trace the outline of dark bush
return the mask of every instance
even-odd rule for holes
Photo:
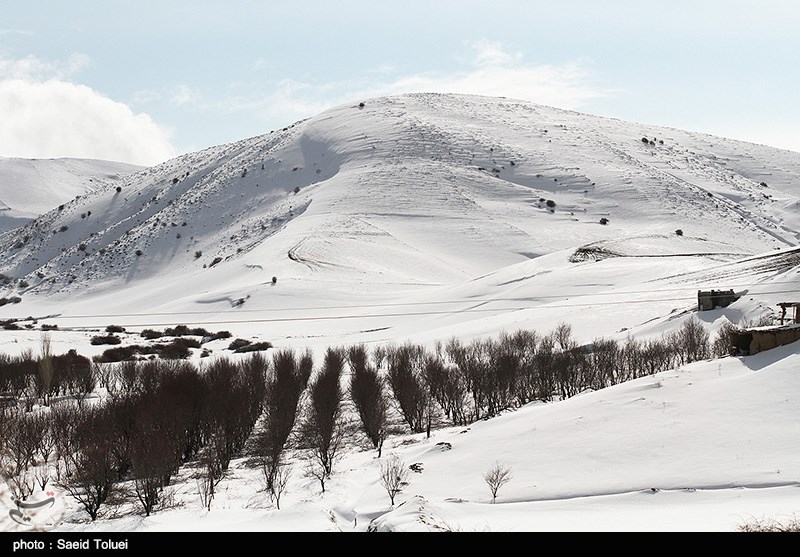
[[[156,345],[157,353],[161,358],[168,359],[183,359],[188,358],[191,354],[191,349],[177,340],[171,343],[163,345],[162,344]]]
[[[123,361],[134,360],[138,354],[137,346],[125,346],[123,347],[113,348],[105,350],[102,354],[94,357],[93,361],[100,363],[122,362]]]
[[[251,344],[251,341],[245,339],[237,338],[229,344],[228,349],[236,351],[237,350],[250,344]]]
[[[189,328],[188,326],[180,324],[172,328],[166,328],[164,331],[164,336],[182,337],[183,336],[194,336],[207,337],[212,336],[210,332],[203,328]]]
[[[107,333],[122,333],[126,331],[124,327],[116,325],[108,325],[105,329]]]
[[[180,345],[189,348],[201,348],[201,343],[199,340],[192,338],[181,337],[173,340],[172,344]]]
[[[203,338],[201,342],[204,343],[210,342],[216,340],[231,338],[232,334],[228,331],[220,331],[215,333],[207,335]]]
[[[190,330],[188,326],[181,324],[171,328],[167,328],[163,331],[165,336],[181,336],[190,334]]]
[[[93,336],[90,340],[91,345],[116,345],[121,343],[121,339],[119,337],[112,335],[99,335]]]
[[[601,218],[599,222],[600,222],[601,225],[605,225],[608,224],[609,220],[607,218],[603,217],[604,218]]]
[[[556,206],[556,205],[555,201],[551,200],[547,200],[546,202],[546,206],[550,208],[552,208]]]
[[[268,349],[274,347],[271,343],[267,341],[262,341],[264,342],[250,343],[234,350],[235,353],[244,353],[269,350]]]
[[[676,235],[681,236],[683,235],[683,231],[681,229],[677,229],[675,232]]]
[[[141,331],[140,336],[148,340],[156,339],[161,337],[165,334],[157,330],[149,329],[145,329]]]

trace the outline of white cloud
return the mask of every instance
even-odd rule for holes
[[[485,40],[481,40],[469,45],[470,49],[475,52],[473,63],[476,67],[481,68],[506,67],[522,61],[522,53],[517,53],[511,54],[504,50],[502,43]]]
[[[33,56],[17,59],[0,59],[0,156],[30,158],[56,158],[67,157],[111,160],[143,165],[156,164],[176,155],[166,130],[157,124],[146,114],[134,114],[127,105],[113,100],[86,86],[72,83],[66,80],[91,63],[89,56],[74,52],[66,61],[46,61]]]
[[[34,81],[27,79],[13,78],[0,81],[0,118],[4,124],[0,128],[0,156],[34,158],[53,158],[68,157],[110,160],[145,165],[157,164],[175,155],[166,130],[157,124],[146,114],[134,114],[127,105],[110,99],[87,87],[56,79]]]
[[[204,103],[203,103],[201,95],[199,92],[194,90],[187,85],[181,84],[174,90],[170,96],[170,102],[175,105],[180,106],[184,106],[189,105],[197,107],[202,107]]]
[[[375,73],[358,80],[312,84],[287,79],[282,81],[275,92],[267,98],[247,102],[240,99],[231,103],[232,110],[257,108],[264,118],[273,121],[278,117],[285,121],[289,118],[304,118],[315,114],[333,105],[362,98],[414,92],[454,93],[509,97],[572,110],[578,109],[592,100],[613,94],[611,90],[603,90],[594,84],[595,75],[580,62],[557,65],[544,65],[526,64],[521,53],[507,51],[502,43],[483,40],[467,45],[470,56],[467,69],[459,71],[422,73],[401,76],[374,83]]]
[[[0,78],[5,79],[41,80],[52,79],[65,79],[73,75],[90,64],[90,59],[87,55],[80,53],[73,53],[64,61],[47,61],[31,55],[20,59],[8,59],[0,58]]]

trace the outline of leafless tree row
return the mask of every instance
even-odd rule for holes
[[[0,408],[0,473],[20,500],[52,483],[61,485],[94,520],[112,492],[125,486],[147,516],[154,511],[182,465],[194,466],[203,505],[210,506],[218,483],[224,478],[233,458],[243,455],[254,457],[261,467],[269,494],[277,505],[288,483],[291,459],[305,454],[308,472],[319,481],[323,492],[351,426],[360,430],[380,459],[391,419],[415,433],[430,432],[433,423],[468,424],[532,402],[565,399],[588,389],[595,390],[722,353],[724,330],[712,345],[704,327],[694,319],[657,339],[619,341],[601,338],[580,346],[567,323],[545,334],[525,330],[467,342],[454,338],[431,349],[410,343],[367,349],[364,345],[328,349],[316,369],[311,352],[280,349],[268,358],[257,352],[241,360],[215,359],[201,366],[182,360],[129,361],[96,365],[73,352],[55,357],[44,344],[39,358],[29,353],[17,358],[0,356],[0,386],[14,405]],[[108,396],[85,399],[99,385]],[[390,475],[395,480],[404,476],[394,469]],[[299,450],[291,458],[287,453],[290,448]]]
[[[47,341],[43,341],[43,354],[36,357],[31,349],[18,356],[13,357],[0,353],[0,394],[6,403],[22,402],[29,412],[37,402],[48,406],[54,397],[74,397],[81,401],[95,390],[97,369],[88,358],[78,355],[74,349],[63,355],[52,355]]]

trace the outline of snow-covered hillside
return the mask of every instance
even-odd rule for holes
[[[800,264],[800,153],[678,130],[597,117],[504,98],[431,94],[412,94],[355,101],[265,135],[188,154],[88,191],[0,238],[0,322],[17,321],[0,335],[0,355],[40,350],[46,324],[55,355],[73,349],[90,358],[106,350],[89,339],[114,324],[121,348],[141,343],[141,330],[186,325],[229,332],[238,339],[268,341],[277,349],[311,350],[319,370],[324,349],[362,344],[370,349],[408,341],[430,348],[455,337],[464,342],[524,330],[546,335],[566,323],[579,348],[598,339],[659,339],[695,318],[712,336],[724,326],[777,315],[779,302],[797,300]],[[263,473],[243,455],[233,461],[209,506],[191,466],[184,466],[164,492],[162,505],[146,518],[129,492],[94,522],[65,493],[58,492],[58,532],[249,531],[731,531],[758,520],[795,520],[800,508],[796,400],[800,346],[796,343],[751,356],[703,360],[558,400],[535,401],[465,426],[438,425],[429,437],[394,424],[381,458],[357,435],[350,436],[323,491],[315,476],[303,473],[303,447],[288,455],[286,494],[278,506],[265,490]],[[394,505],[379,480],[380,469],[392,454],[411,471]],[[230,338],[206,339],[189,360],[200,367],[220,356],[233,357]],[[727,307],[697,312],[698,289],[733,289],[739,298]],[[482,476],[496,462],[514,473],[494,501]]]
[[[376,340],[412,335],[446,335],[457,325],[466,334],[490,334],[510,325],[527,326],[575,317],[578,324],[601,319],[609,332],[627,329],[693,305],[697,288],[728,287],[743,289],[797,264],[791,256],[761,272],[716,274],[739,259],[794,250],[800,231],[800,153],[678,130],[597,117],[503,98],[431,94],[410,94],[348,103],[268,134],[190,154],[135,173],[64,204],[0,240],[0,272],[8,278],[3,295],[20,297],[22,302],[3,307],[3,317],[59,315],[50,321],[63,327],[102,326],[111,320],[134,326],[190,320],[238,329],[240,323],[262,322],[269,340],[297,344],[309,338]],[[645,313],[624,311],[613,301],[665,297],[667,301],[650,300]],[[606,305],[600,317],[581,303],[598,294]],[[337,335],[330,336],[329,319],[339,320]],[[556,286],[560,300],[540,295]],[[674,275],[667,288],[653,282]]]
[[[4,158],[0,157],[0,233],[16,228],[74,198],[103,188],[105,184],[112,183],[122,176],[139,170],[143,167],[123,163],[86,159],[38,159]]]

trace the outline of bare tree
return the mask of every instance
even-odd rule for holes
[[[412,432],[423,432],[426,428],[426,418],[429,418],[430,394],[424,383],[422,368],[425,353],[422,346],[409,344],[389,348],[387,356],[388,366],[388,382],[400,409],[402,415]]]
[[[290,477],[291,476],[292,466],[289,464],[281,462],[278,465],[274,476],[272,489],[270,490],[270,494],[276,505],[277,509],[280,509],[280,502],[282,495],[285,491]]]
[[[326,492],[325,491],[326,480],[328,477],[324,469],[318,460],[308,460],[306,463],[305,473],[307,477],[316,479],[320,484],[322,493]]]
[[[103,408],[90,407],[84,414],[76,430],[77,449],[70,457],[71,463],[70,470],[66,476],[65,489],[89,515],[93,522],[97,519],[99,510],[108,498],[115,486],[116,469],[110,448],[112,440],[107,434],[110,428],[111,414]]]
[[[273,354],[273,362],[267,378],[262,425],[256,437],[255,444],[256,457],[260,460],[268,488],[272,492],[284,449],[295,425],[299,412],[301,398],[306,387],[313,365],[312,355],[308,351],[298,359],[293,350],[285,349]]]
[[[512,477],[511,468],[496,462],[488,471],[483,474],[484,481],[486,482],[489,487],[492,494],[492,503],[496,500],[497,493],[500,487],[506,484]]]
[[[716,337],[712,345],[712,349],[711,350],[714,357],[720,358],[732,355],[734,352],[732,342],[733,335],[740,329],[729,321],[725,321],[719,329]]]
[[[347,355],[352,373],[350,377],[349,390],[350,397],[359,415],[362,430],[372,443],[380,458],[383,444],[387,435],[388,423],[388,401],[385,389],[385,381],[374,365],[370,364],[367,351],[363,345],[350,347]]]
[[[685,322],[672,337],[672,340],[680,358],[680,363],[684,364],[708,358],[711,352],[709,341],[709,333],[696,316],[694,316]]]
[[[46,407],[50,405],[51,390],[53,383],[54,376],[53,357],[51,347],[51,338],[49,332],[44,332],[41,336],[41,355],[38,368],[41,385],[43,402]]]
[[[405,463],[396,455],[391,455],[388,459],[380,463],[380,475],[379,479],[381,484],[387,492],[390,498],[391,505],[394,506],[396,496],[408,483],[409,470]]]
[[[437,345],[437,353],[426,355],[423,369],[425,381],[428,387],[432,399],[438,403],[445,415],[456,425],[466,425],[468,421],[468,393],[461,375],[453,364],[449,365],[445,362],[442,352],[441,345]]]
[[[302,429],[304,439],[312,448],[315,456],[324,472],[325,478],[330,476],[334,460],[338,456],[343,444],[344,428],[342,408],[342,399],[341,376],[344,364],[344,352],[338,349],[328,348],[325,355],[323,365],[309,386],[309,395],[305,418]]]

